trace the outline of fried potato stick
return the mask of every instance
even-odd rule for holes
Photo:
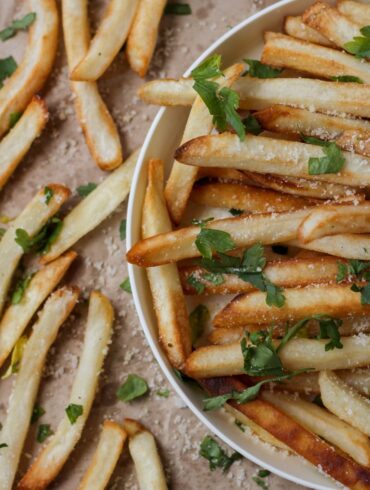
[[[290,36],[306,41],[324,46],[331,47],[336,46],[333,44],[329,40],[313,29],[307,26],[303,21],[301,16],[286,16],[284,23],[284,29],[286,33]]]
[[[352,22],[361,26],[370,25],[370,6],[367,4],[361,3],[357,1],[347,0],[338,0],[337,7],[338,11],[346,17],[350,19]]]
[[[297,239],[286,243],[287,245],[300,247],[305,249],[328,254],[338,257],[351,259],[366,260],[370,260],[370,238],[368,234],[365,235],[361,234],[343,234],[331,236],[328,236],[311,241],[307,243],[303,243]]]

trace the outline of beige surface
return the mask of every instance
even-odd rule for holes
[[[207,461],[198,456],[199,444],[207,431],[182,403],[172,391],[168,399],[157,397],[156,390],[169,387],[153,358],[141,331],[131,296],[119,289],[119,285],[126,276],[126,266],[123,260],[125,244],[119,240],[118,226],[126,211],[124,207],[97,229],[78,243],[76,249],[80,254],[67,277],[68,283],[80,285],[86,294],[93,287],[98,287],[112,299],[116,312],[115,333],[102,378],[101,386],[81,441],[53,487],[64,490],[76,488],[97,443],[101,421],[109,416],[119,422],[125,417],[140,418],[156,435],[169,478],[171,488],[175,490],[206,489],[218,490],[258,489],[252,478],[258,467],[245,460],[235,463],[227,474],[209,471]],[[96,168],[89,155],[75,117],[68,85],[64,48],[60,42],[57,64],[44,93],[51,113],[51,119],[46,130],[0,196],[0,215],[14,216],[21,210],[38,187],[51,181],[68,184],[74,192],[78,185],[99,181],[105,174]],[[189,0],[193,10],[193,16],[166,16],[161,25],[160,38],[148,79],[160,76],[177,76],[213,41],[230,27],[273,1],[265,0]],[[54,431],[66,405],[81,346],[83,331],[87,310],[86,304],[79,304],[72,320],[62,330],[49,358],[38,401],[46,410],[46,414],[40,419],[40,423],[50,423]],[[157,108],[144,106],[134,95],[142,80],[129,71],[124,56],[120,55],[99,84],[100,88],[119,127],[125,155],[142,142]],[[117,388],[129,373],[137,373],[146,378],[151,388],[150,395],[128,405],[118,401],[115,394]],[[117,467],[110,488],[137,490],[137,483],[126,450]],[[0,6],[0,29],[14,17],[27,12],[26,1],[2,0]],[[0,58],[13,54],[19,61],[28,36],[21,32],[16,38],[0,44]],[[35,440],[36,426],[30,432],[25,453],[20,466],[23,472],[32,456],[41,447]],[[0,421],[4,419],[9,391],[13,382],[12,378],[0,382]],[[295,490],[301,488],[272,475],[269,479],[270,489]],[[90,4],[100,7],[105,2],[94,0]],[[77,202],[79,198],[75,191],[70,203]]]

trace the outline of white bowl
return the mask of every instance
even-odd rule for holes
[[[289,456],[278,451],[274,451],[254,438],[248,438],[221,412],[203,412],[202,407],[202,394],[177,378],[158,342],[156,321],[153,310],[151,294],[144,269],[129,264],[129,274],[135,305],[144,332],[155,357],[173,388],[198,418],[215,434],[230,446],[248,459],[280,476],[297,483],[313,489],[326,490],[338,488],[334,482],[296,456]],[[168,175],[172,164],[174,152],[181,139],[188,113],[187,108],[173,107],[160,109],[148,133],[141,151],[132,184],[128,208],[127,245],[129,250],[140,238],[141,214],[147,177],[146,161],[151,157],[164,159]],[[210,55],[216,52],[222,55],[224,67],[244,58],[259,58],[263,44],[263,33],[267,30],[281,31],[283,18],[287,15],[297,15],[313,2],[311,0],[283,0],[248,18],[222,36],[194,62],[185,75],[189,75],[192,68]]]

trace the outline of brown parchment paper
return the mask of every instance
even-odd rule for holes
[[[126,264],[124,259],[125,243],[120,241],[118,229],[120,221],[125,217],[126,208],[125,204],[102,225],[79,242],[74,248],[80,254],[66,278],[66,282],[81,286],[85,299],[92,288],[101,289],[112,301],[116,311],[115,333],[100,381],[100,388],[82,438],[52,488],[71,490],[76,488],[96,446],[102,421],[108,417],[120,422],[125,417],[139,418],[155,434],[168,476],[169,487],[176,490],[205,489],[219,490],[254,489],[259,488],[252,479],[259,468],[246,460],[236,462],[227,474],[209,471],[208,462],[198,456],[200,441],[208,432],[170,388],[154,359],[142,333],[131,296],[120,289],[119,285],[127,275]],[[72,189],[73,193],[66,210],[80,200],[75,187],[90,182],[98,182],[105,176],[95,165],[88,152],[74,113],[61,32],[57,61],[52,75],[43,92],[51,116],[47,127],[0,195],[0,215],[16,216],[40,187],[50,182],[64,183]],[[274,2],[270,0],[189,0],[193,11],[192,16],[166,16],[162,21],[157,49],[147,79],[168,76],[178,77],[199,54],[224,32],[248,16]],[[49,355],[37,402],[47,411],[39,423],[49,423],[54,431],[68,402],[70,390],[81,349],[87,310],[87,304],[81,303],[62,329]],[[140,145],[157,110],[140,102],[135,94],[142,80],[129,70],[122,53],[99,82],[100,89],[119,128],[125,155]],[[114,392],[129,373],[136,373],[147,379],[151,389],[150,394],[129,404],[118,401]],[[125,448],[108,488],[133,490],[138,488],[133,466]],[[0,29],[4,28],[12,19],[28,12],[27,1],[13,0],[0,0]],[[0,58],[13,54],[17,61],[21,60],[27,40],[27,33],[19,33],[15,38],[0,44]],[[37,425],[31,427],[18,473],[22,475],[41,445],[36,442]],[[0,421],[5,419],[8,398],[14,377],[0,381]],[[300,487],[272,475],[268,478],[270,489],[296,490]],[[106,1],[90,0],[92,27],[96,26]],[[172,392],[167,400],[158,396],[155,391],[167,388]]]

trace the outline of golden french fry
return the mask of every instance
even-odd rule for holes
[[[223,231],[230,234],[235,243],[235,247],[247,247],[259,242],[263,244],[279,243],[297,238],[297,230],[300,223],[310,212],[312,208],[301,210],[275,214],[273,220],[271,214],[265,214],[215,220],[208,223],[206,228]],[[189,226],[172,232],[164,233],[142,240],[133,246],[127,254],[128,261],[137,265],[148,267],[175,262],[182,259],[196,257],[201,255],[195,243],[197,236],[200,232],[199,226]]]
[[[165,189],[165,196],[169,213],[173,221],[177,224],[180,222],[184,212],[193,186],[198,174],[198,169],[191,166],[185,165],[175,160],[168,180]],[[182,144],[189,140],[198,136],[210,133],[214,127],[212,115],[200,96],[197,95],[192,106],[184,132],[182,139]],[[221,87],[230,87],[234,82],[241,75],[244,70],[244,65],[240,63],[232,66],[225,71],[225,76],[221,77],[218,82]]]
[[[338,47],[343,48],[346,43],[353,40],[354,37],[361,36],[360,30],[361,26],[359,26],[343,15],[335,8],[326,3],[318,0],[305,11],[302,17],[304,23],[326,37]]]
[[[81,238],[96,227],[102,222],[122,203],[129,193],[131,182],[137,159],[139,150],[137,150],[118,168],[113,172],[92,192],[85,198],[64,218],[62,230],[56,241],[52,245],[48,253],[42,257],[41,262],[46,263],[58,257],[77,242]]]
[[[265,276],[275,285],[289,288],[306,286],[311,284],[330,283],[335,283],[338,270],[338,259],[331,257],[323,256],[325,257],[306,258],[293,258],[282,261],[274,261],[268,262],[264,270]],[[223,274],[223,282],[220,284],[214,284],[214,282],[207,280],[206,270],[199,266],[193,266],[184,266],[179,269],[182,286],[186,294],[196,294],[195,290],[187,280],[191,276],[196,278],[205,288],[203,294],[226,294],[247,293],[256,290],[251,284],[232,274]]]
[[[103,425],[98,444],[90,464],[79,486],[79,490],[104,490],[107,486],[110,478],[114,470],[123,448],[127,435],[125,431],[120,425],[113,421],[109,420],[105,420]]]
[[[163,79],[150,81],[142,85],[138,90],[138,95],[145,103],[150,104],[169,106],[191,106],[193,103],[197,94],[193,89],[194,80],[188,78],[182,78],[178,80],[174,79]]]
[[[187,357],[191,351],[191,335],[187,309],[176,264],[168,264],[148,269],[147,274],[152,295],[158,326],[159,339],[172,365],[178,368],[182,368]],[[148,184],[144,200],[142,220],[142,234],[144,238],[160,233],[164,233],[172,230],[171,223],[165,203],[163,191],[164,184],[163,161],[151,159],[149,163],[148,172]]]
[[[122,164],[122,150],[118,131],[112,118],[104,102],[101,97],[96,82],[71,82],[71,87],[75,97],[74,101],[77,115],[86,140],[87,145],[92,156],[100,168],[104,170],[111,170]],[[87,7],[87,2],[83,0],[62,0],[62,6],[64,39],[70,72],[84,57],[88,51],[90,43],[90,36]]]
[[[325,344],[329,343],[327,339],[319,340],[315,339],[295,338],[288,342],[278,353],[285,369],[289,370],[310,369],[317,371],[325,369],[351,369],[359,367],[367,367],[370,363],[370,335],[361,334],[353,337],[343,337],[341,341],[344,348],[325,351]],[[201,347],[192,352],[186,361],[185,372],[190,376],[197,379],[218,376],[230,376],[244,374],[244,362],[240,342],[236,343]],[[277,346],[279,341],[275,340]]]
[[[358,393],[332,371],[326,370],[319,373],[319,382],[322,401],[326,408],[343,420],[352,426],[358,429],[369,437],[370,435],[370,407],[368,399]]]
[[[13,391],[9,404],[7,416],[1,432],[2,444],[8,444],[0,454],[1,490],[11,490],[24,443],[30,423],[32,413],[47,353],[55,339],[59,329],[77,302],[79,293],[78,289],[70,287],[60,289],[53,293],[47,301],[38,319],[34,325],[32,333],[25,347]]]
[[[306,243],[319,238],[327,236],[336,235],[343,233],[370,233],[370,205],[365,202],[357,205],[337,205],[320,206],[309,214],[303,221],[299,227],[298,234],[299,241]]]
[[[39,307],[60,281],[77,255],[74,251],[69,251],[58,259],[39,270],[32,279],[24,293],[21,301],[17,304],[11,304],[5,311],[3,316],[0,321],[0,365],[1,367],[8,356],[23,333],[28,324]]]
[[[4,85],[0,93],[0,136],[4,134],[9,128],[10,114],[17,112],[23,112],[31,101],[32,97],[42,89],[51,71],[54,61],[57,49],[58,31],[58,13],[55,0],[30,0],[29,5],[30,11],[36,13],[36,18],[33,24],[30,28],[30,38],[22,61],[15,72],[11,76]]]
[[[102,20],[95,35],[92,40],[88,51],[81,61],[73,69],[70,78],[75,81],[95,81],[99,79],[111,64],[113,60],[123,45],[127,37],[139,3],[138,0],[111,0],[108,5]]]
[[[351,55],[329,47],[325,47],[278,33],[268,31],[265,35],[265,45],[261,57],[261,61],[266,64],[301,71],[323,78],[331,79],[331,78],[345,75],[358,77],[365,83],[370,83],[370,67],[366,64]]]
[[[307,26],[303,21],[301,16],[286,16],[284,23],[284,29],[287,34],[293,37],[324,46],[332,47],[335,45],[329,41],[329,40],[313,29]]]
[[[351,290],[348,284],[312,284],[302,288],[292,288],[284,289],[285,303],[281,308],[271,307],[266,304],[266,293],[259,291],[239,295],[214,316],[214,325],[220,327],[228,326],[233,327],[243,326],[250,323],[256,323],[262,325],[268,325],[274,322],[296,321],[302,318],[320,313],[336,317],[357,316],[364,316],[370,313],[370,306],[361,304],[361,295]]]
[[[88,316],[83,349],[71,392],[69,404],[79,409],[79,415],[71,420],[66,412],[55,433],[49,440],[48,444],[42,449],[17,486],[19,490],[44,489],[55,479],[80,438],[91,408],[96,391],[99,375],[102,369],[104,358],[107,352],[111,336],[114,313],[110,301],[99,292],[93,291],[90,296]]]
[[[370,471],[356,463],[339,452],[296,422],[290,417],[266,401],[258,399],[244,404],[238,404],[234,401],[228,402],[232,407],[242,413],[277,439],[288,446],[292,451],[301,456],[344,485],[354,490],[365,490],[368,486]],[[202,380],[202,385],[210,395],[217,396],[234,391],[241,391],[248,387],[238,379],[224,377],[208,380]]]
[[[21,229],[28,233],[31,238],[36,235],[49,219],[55,214],[70,195],[69,189],[61,185],[55,184],[50,184],[40,190],[19,215],[10,225],[0,242],[0,314],[1,314],[12,277],[24,252],[23,248],[15,242],[17,230]],[[53,195],[47,203],[47,187]]]
[[[45,104],[41,98],[34,96],[26,110],[14,127],[0,142],[0,190],[7,182],[17,167],[30,148],[34,140],[40,135],[48,120],[48,112]]]
[[[260,173],[270,173],[323,181],[356,186],[366,185],[370,184],[370,160],[363,156],[347,152],[342,152],[346,162],[339,173],[312,175],[308,174],[308,163],[311,158],[322,158],[324,155],[322,147],[315,145],[260,136],[249,135],[244,141],[240,141],[237,135],[229,133],[215,135],[201,136],[185,143],[177,149],[175,155],[176,159],[187,165],[229,167]]]
[[[352,22],[361,26],[365,26],[370,24],[370,5],[356,1],[348,0],[339,0],[337,4],[337,8],[339,12],[352,21]]]
[[[286,245],[301,247],[305,249],[324,253],[339,257],[351,259],[366,260],[370,260],[370,239],[369,235],[355,234],[339,234],[341,235],[328,236],[314,240],[307,243],[303,243],[297,239],[286,243]]]
[[[208,183],[196,186],[189,197],[194,202],[201,205],[231,209],[237,209],[251,214],[270,212],[277,212],[290,211],[303,208],[314,204],[315,203],[303,198],[266,190],[246,185],[230,183],[219,183]]]
[[[337,447],[352,458],[356,462],[367,467],[370,467],[370,443],[368,438],[361,432],[326,410],[312,403],[291,395],[264,391],[261,395],[262,399],[270,403],[290,416],[305,428]]]
[[[341,136],[336,139],[336,144],[340,147],[346,150],[370,157],[370,130],[349,130],[344,132]]]
[[[140,490],[167,490],[167,484],[163,468],[153,435],[142,425],[136,421],[131,419],[125,419],[124,424],[124,428],[129,435],[129,449],[131,456],[134,461],[137,476],[139,483]]]
[[[240,342],[244,335],[246,330],[250,331],[248,327],[246,329],[237,327],[239,328],[217,328],[212,330],[208,337],[208,343],[215,345],[222,345],[235,343]]]
[[[152,58],[157,40],[159,24],[166,4],[166,0],[141,0],[131,28],[128,36],[127,43],[126,53],[129,64],[132,70],[138,73],[141,77],[145,76],[148,70],[150,62]]]

